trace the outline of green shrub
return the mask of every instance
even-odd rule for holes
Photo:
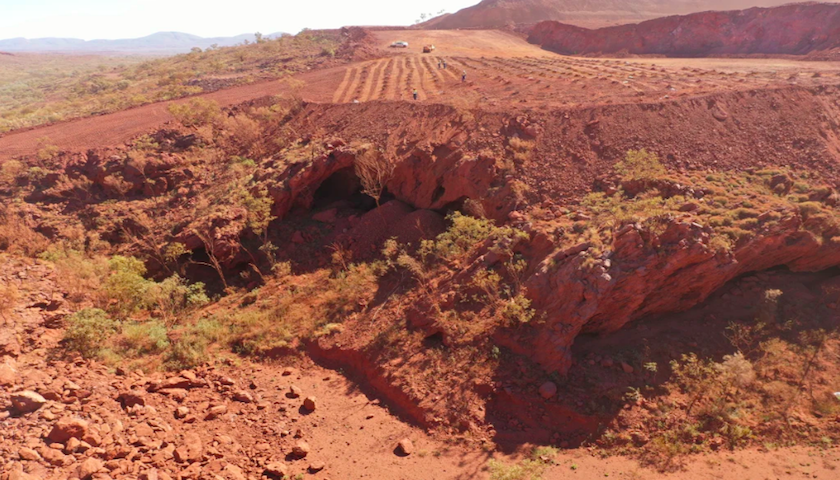
[[[118,330],[118,324],[108,316],[106,312],[100,309],[92,308],[86,308],[74,314],[68,318],[68,326],[65,332],[64,341],[68,349],[79,353],[86,358],[95,358],[106,345],[108,341]]]
[[[488,219],[471,217],[456,211],[447,217],[451,224],[447,231],[439,235],[433,243],[425,243],[421,250],[421,256],[432,252],[445,259],[450,259],[464,254],[479,243],[488,240],[500,240],[506,237],[512,240],[528,236],[524,232],[510,227],[497,227]]]
[[[219,342],[225,338],[225,329],[216,319],[203,319],[184,332],[178,339],[173,342],[170,349],[167,353],[165,363],[168,368],[175,370],[193,368],[206,362],[209,358],[207,350],[211,343]]]
[[[157,307],[167,323],[173,322],[174,316],[191,309],[207,304],[210,300],[205,291],[205,285],[201,282],[190,284],[183,278],[176,274],[160,282],[149,282],[144,291],[146,304]]]
[[[667,173],[666,169],[661,163],[657,155],[644,149],[640,150],[630,150],[627,152],[624,160],[619,162],[615,165],[615,169],[622,177],[632,180],[650,180],[659,178]]]
[[[144,323],[134,322],[123,325],[122,332],[121,345],[128,356],[136,356],[159,353],[167,349],[170,345],[167,328],[163,322],[156,320],[152,320]]]
[[[210,124],[220,115],[221,110],[217,102],[200,98],[194,98],[187,102],[176,104],[174,103],[169,105],[168,110],[181,124],[187,127],[196,127]]]
[[[531,301],[523,295],[519,294],[504,304],[502,311],[502,315],[508,324],[522,324],[530,322],[535,317],[535,311],[531,307]]]
[[[146,280],[143,276],[146,271],[143,262],[133,257],[113,256],[108,262],[110,273],[104,283],[104,290],[109,300],[109,310],[122,315],[127,315],[146,305],[146,293],[153,282]]]

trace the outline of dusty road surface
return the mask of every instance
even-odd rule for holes
[[[397,30],[395,31],[379,31],[373,32],[379,43],[380,49],[392,51],[404,51],[410,53],[421,53],[423,45],[433,45],[437,48],[434,53],[439,55],[456,56],[503,56],[510,57],[533,56],[550,57],[556,55],[535,45],[530,44],[522,38],[508,33],[496,30]],[[397,41],[405,41],[409,43],[409,49],[393,49],[388,46]]]

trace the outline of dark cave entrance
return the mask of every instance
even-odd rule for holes
[[[354,167],[350,166],[337,170],[321,183],[314,193],[311,209],[315,210],[326,208],[339,202],[344,202],[346,207],[352,208],[366,212],[376,208],[376,200],[363,192],[362,182],[356,173]],[[380,205],[394,198],[386,189],[381,196]]]

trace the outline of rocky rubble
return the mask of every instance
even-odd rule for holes
[[[328,466],[305,440],[309,430],[317,426],[318,418],[312,415],[319,400],[291,382],[301,379],[296,370],[289,368],[283,382],[265,384],[239,369],[228,372],[209,366],[176,374],[146,374],[118,369],[116,374],[104,366],[80,359],[61,360],[62,350],[57,349],[61,331],[42,326],[51,313],[31,305],[40,294],[21,281],[21,303],[13,309],[15,317],[1,328],[21,332],[20,345],[5,358],[4,365],[14,365],[13,374],[0,391],[0,480],[59,479],[87,480],[128,479],[158,480],[179,479],[227,479],[281,478],[295,472],[328,470]],[[46,292],[55,291],[50,269],[37,263],[27,264],[2,255],[3,275],[28,279]],[[41,332],[38,341],[29,335]]]

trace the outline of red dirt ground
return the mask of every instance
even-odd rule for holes
[[[508,112],[513,106],[517,109],[550,111],[555,108],[586,108],[598,105],[653,102],[730,91],[739,91],[792,85],[813,86],[839,83],[840,65],[824,62],[802,62],[774,59],[712,59],[694,60],[634,59],[630,60],[588,59],[555,55],[528,44],[518,37],[498,31],[400,31],[375,31],[384,58],[354,63],[349,66],[305,73],[294,77],[305,82],[302,95],[305,100],[319,103],[410,99],[412,90],[417,88],[420,102],[444,103],[467,109],[478,108]],[[168,101],[102,116],[75,120],[36,129],[12,132],[0,137],[0,160],[33,153],[43,137],[63,150],[79,150],[120,144],[173,120],[167,111]],[[203,96],[226,106],[269,95],[288,93],[286,82],[272,81],[218,91]],[[389,52],[387,45],[396,40],[408,40],[413,47],[407,51]],[[438,49],[432,54],[415,53],[425,43],[434,43]],[[437,69],[438,60],[447,62],[447,69]],[[467,71],[467,81],[462,84],[460,74]]]
[[[9,415],[9,410],[0,413],[0,480],[60,480],[77,477],[74,473],[87,458],[105,458],[93,479],[128,478],[218,478],[236,480],[260,478],[266,463],[282,460],[288,467],[289,478],[390,480],[465,480],[489,478],[487,460],[496,459],[513,465],[521,454],[497,450],[489,443],[478,449],[475,440],[452,440],[405,423],[398,414],[365,387],[365,379],[345,378],[344,374],[303,360],[258,364],[221,357],[213,366],[166,376],[136,372],[114,372],[101,365],[79,359],[67,362],[54,359],[63,330],[54,320],[67,306],[60,300],[51,302],[42,292],[55,292],[54,275],[48,266],[0,255],[0,280],[16,286],[22,295],[10,309],[12,322],[0,325],[0,338],[7,354],[0,366],[11,367],[13,388],[0,385],[0,403],[6,404],[12,391],[31,390],[50,398],[35,413]],[[773,478],[834,478],[840,461],[838,449],[772,448],[692,456],[678,474],[662,474],[639,465],[637,461],[619,456],[601,458],[595,450],[581,449],[562,451],[544,473],[543,480],[617,478],[621,479],[762,480]],[[70,416],[86,420],[93,435],[75,450],[44,438],[59,419]],[[686,322],[682,315],[651,324],[656,331],[685,336]],[[203,452],[191,461],[178,461],[173,451],[190,443],[190,435],[203,445]],[[302,460],[284,456],[300,439],[308,443],[312,451]],[[154,386],[166,380],[188,379],[194,374],[196,379],[180,389],[158,391]],[[395,447],[402,438],[411,438],[415,451],[407,457],[394,454]],[[124,407],[118,399],[129,392],[142,399],[143,407]],[[215,419],[204,416],[215,405],[224,405],[227,411]],[[718,300],[711,309],[689,313],[707,315],[729,308]],[[316,397],[316,411],[308,412],[300,406],[308,396]],[[173,413],[179,406],[190,409],[187,418],[179,419]],[[301,396],[293,399],[286,395],[292,385],[301,388]],[[640,327],[631,337],[639,342],[647,333]],[[244,391],[254,400],[236,401],[235,397]],[[307,468],[321,464],[324,469],[314,474]],[[595,340],[605,348],[613,339]]]
[[[545,154],[528,166],[527,180],[538,194],[558,198],[591,188],[592,180],[612,166],[616,152],[624,152],[653,131],[675,154],[664,161],[672,168],[690,168],[688,161],[739,169],[756,156],[771,163],[800,161],[830,174],[834,165],[825,161],[840,148],[827,119],[810,117],[837,109],[836,97],[810,95],[837,84],[840,68],[835,64],[771,60],[586,59],[553,55],[510,35],[495,32],[378,31],[383,58],[296,76],[307,83],[302,96],[311,102],[350,104],[311,106],[317,120],[347,138],[369,134],[375,128],[413,129],[403,139],[416,143],[452,128],[457,112],[488,110],[482,124],[498,129],[475,134],[474,144],[504,132],[501,122],[518,113],[535,117],[550,132],[539,147]],[[119,377],[98,364],[49,364],[47,352],[55,348],[62,330],[47,326],[50,313],[42,310],[40,292],[53,291],[49,272],[42,265],[25,266],[0,256],[2,281],[17,283],[26,294],[12,310],[16,316],[9,337],[21,338],[23,349],[16,357],[17,388],[43,389],[68,379],[77,385],[71,388],[61,382],[59,400],[48,403],[46,410],[86,416],[99,426],[114,418],[133,428],[154,426],[165,442],[180,446],[185,433],[195,433],[213,449],[201,463],[209,476],[236,464],[254,479],[260,474],[260,461],[286,452],[294,442],[278,431],[299,429],[313,448],[312,461],[323,461],[328,468],[311,478],[432,479],[485,479],[488,458],[515,461],[517,452],[497,451],[490,441],[483,450],[476,447],[483,439],[468,439],[463,444],[405,423],[398,408],[382,408],[364,378],[353,379],[309,361],[300,361],[295,376],[283,376],[284,364],[219,363],[213,371],[198,370],[203,379],[230,375],[237,385],[254,384],[253,393],[271,404],[271,410],[258,410],[256,405],[230,401],[233,389],[214,384],[191,390],[184,404],[199,412],[210,402],[225,403],[233,416],[190,424],[173,419],[174,400],[152,393],[147,403],[156,409],[130,414],[113,401],[116,393],[160,379],[131,374]],[[690,458],[685,471],[669,476],[640,467],[636,461],[621,457],[600,458],[583,449],[561,452],[543,478],[705,479],[834,478],[840,458],[836,447],[828,449],[745,450]],[[117,145],[172,120],[163,102],[114,114],[12,133],[0,138],[0,160],[33,153],[43,136],[66,151]],[[0,418],[1,480],[25,478],[9,476],[23,443],[44,451],[51,448],[32,432],[45,433],[53,420],[43,416]],[[270,82],[220,91],[205,96],[225,106],[288,91],[284,82]],[[320,407],[308,416],[282,394],[293,383],[317,397]],[[36,478],[68,478],[68,471],[25,460],[25,469]],[[138,452],[129,455],[162,471],[178,472],[185,466]],[[411,437],[417,451],[406,458],[393,454],[397,440]],[[411,41],[411,51],[388,54],[385,45],[396,39]],[[143,473],[138,467],[120,461],[111,465],[127,476]],[[661,329],[678,328],[686,317],[674,316],[655,326]],[[291,474],[303,473],[310,461],[289,461]],[[131,429],[117,443],[145,446],[146,440],[130,437]],[[435,43],[438,48],[431,56],[416,53],[422,43]],[[421,108],[406,101],[413,87],[418,89]],[[64,459],[70,468],[85,457],[76,453]],[[809,144],[821,132],[826,132],[825,144]],[[720,156],[713,146],[722,144],[733,149]],[[385,111],[395,116],[391,125],[381,118]],[[588,347],[604,350],[612,339]],[[437,60],[447,60],[449,69],[437,69]],[[725,297],[714,308],[731,308]],[[95,402],[75,394],[90,391]],[[468,71],[467,83],[459,80],[462,69]],[[769,125],[777,118],[785,118],[785,125]],[[4,404],[9,390],[0,390]]]

